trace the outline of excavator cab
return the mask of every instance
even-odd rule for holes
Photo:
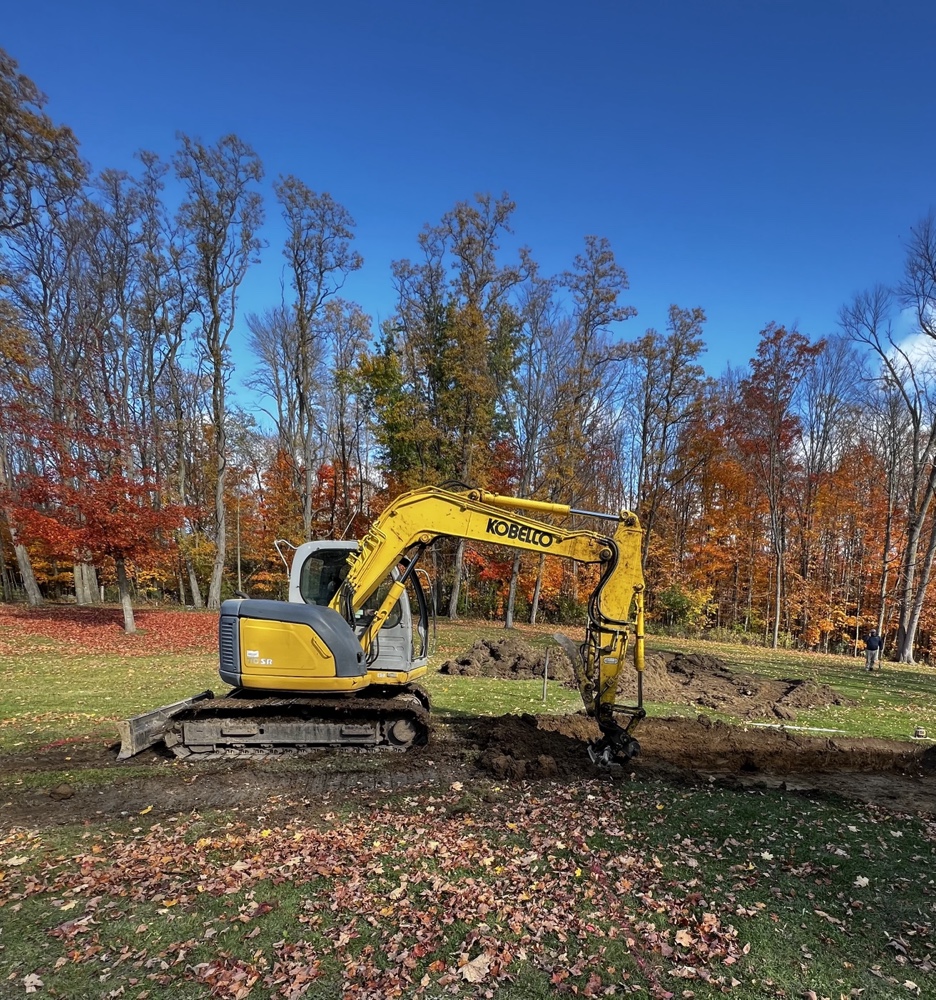
[[[408,579],[412,590],[403,592],[380,629],[370,655],[370,668],[382,671],[407,672],[427,664],[429,652],[429,604],[419,578],[414,574]],[[346,579],[349,568],[348,557],[359,548],[354,540],[318,540],[299,545],[293,554],[290,570],[289,601],[327,607]],[[400,574],[395,570],[355,614],[355,630],[359,638],[365,632],[374,614],[382,604],[393,581]],[[416,612],[414,616],[409,593],[414,597]]]

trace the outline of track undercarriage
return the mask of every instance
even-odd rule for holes
[[[343,696],[257,695],[240,687],[217,699],[209,692],[134,718],[120,725],[121,745],[120,760],[162,741],[177,757],[202,760],[237,757],[262,758],[301,754],[323,748],[406,749],[427,743],[429,730],[429,697],[421,687],[411,685],[403,689],[369,689],[355,696]]]

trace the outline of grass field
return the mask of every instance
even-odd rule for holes
[[[935,996],[936,824],[931,816],[894,815],[874,806],[789,793],[649,779],[611,781],[584,775],[575,782],[460,782],[392,795],[329,795],[272,803],[265,816],[230,808],[170,817],[143,800],[130,816],[108,815],[76,825],[5,826],[0,812],[0,997],[129,998],[297,998],[637,996],[660,998],[763,997],[890,998]],[[15,655],[0,656],[0,805],[39,781],[136,782],[143,768],[36,772],[46,747],[63,748],[109,742],[114,720],[217,684],[212,651],[93,653],[46,635],[33,638],[19,628]],[[936,682],[928,668],[886,666],[880,676],[867,677],[855,660],[730,647],[694,646],[665,639],[663,648],[702,649],[743,670],[775,677],[812,677],[856,699],[854,707],[803,712],[797,724],[903,739],[919,724],[936,733]],[[470,680],[431,674],[427,680],[439,716],[576,711],[578,696],[551,683],[544,706],[540,682]],[[440,630],[438,659],[460,652],[491,628],[471,622]],[[211,780],[211,770],[172,765],[158,771],[166,782]],[[549,630],[523,631],[531,643],[547,643]],[[650,712],[692,711],[685,707],[650,705]]]

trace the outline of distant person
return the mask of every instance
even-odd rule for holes
[[[866,637],[865,641],[866,671],[872,671],[877,663],[880,670],[880,662],[879,658],[883,645],[883,638],[877,634],[876,630],[872,629]]]

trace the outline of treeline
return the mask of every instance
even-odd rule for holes
[[[821,340],[770,322],[760,333],[749,365],[711,379],[702,368],[706,318],[703,308],[672,306],[661,329],[636,330],[626,274],[606,239],[589,235],[559,275],[544,275],[529,250],[508,253],[514,204],[507,195],[463,201],[418,234],[410,256],[392,263],[388,320],[379,327],[340,291],[364,262],[354,248],[355,222],[346,208],[293,175],[278,178],[266,203],[260,157],[236,135],[210,144],[182,135],[172,158],[141,152],[137,173],[89,170],[70,130],[49,120],[41,93],[0,50],[0,573],[4,599],[74,596],[81,603],[100,600],[103,586],[114,587],[132,629],[132,597],[160,596],[215,609],[236,587],[260,596],[286,596],[273,541],[360,535],[391,497],[414,486],[455,482],[602,511],[635,510],[643,520],[648,606],[659,627],[715,629],[757,641],[834,651],[853,647],[871,624],[884,630],[899,659],[927,650],[934,617],[927,595],[936,546],[934,377],[936,228],[930,218],[910,230],[903,282],[870,290],[842,308],[840,330]],[[437,598],[448,613],[514,618],[575,616],[585,582],[571,565],[453,541],[434,550],[430,568]],[[238,311],[243,280],[262,255],[283,267],[282,295],[260,314]],[[263,248],[260,234],[267,210],[283,218],[284,246]],[[235,393],[232,346],[255,359]],[[910,336],[896,336],[893,323],[911,316]]]

